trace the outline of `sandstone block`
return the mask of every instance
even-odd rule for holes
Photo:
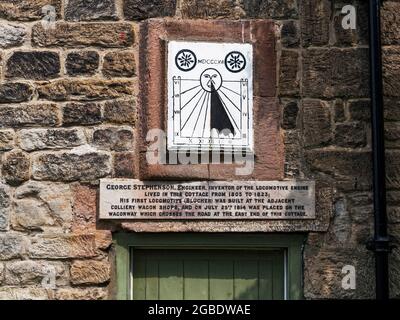
[[[2,176],[6,182],[12,185],[17,185],[29,179],[30,175],[30,160],[29,156],[25,153],[21,151],[17,150],[18,151],[12,151],[6,154],[3,161],[1,169]]]
[[[52,235],[46,235],[35,237],[37,238],[32,239],[32,243],[28,250],[28,255],[32,258],[68,259],[69,258],[87,258],[96,256],[95,242],[94,235],[92,234],[69,235],[63,234],[56,234]]]
[[[104,58],[103,69],[103,74],[108,77],[132,77],[135,73],[135,60],[134,53],[130,51],[121,51],[117,52],[111,52],[106,54]]]
[[[176,4],[176,0],[154,0],[150,2],[146,0],[124,0],[124,4],[123,8],[124,12],[124,17],[129,20],[142,20],[156,17],[173,16],[175,13]]]
[[[9,82],[1,84],[0,85],[0,103],[14,103],[25,102],[31,99],[33,95],[33,89],[29,84],[14,82]]]
[[[56,300],[102,300],[107,299],[107,289],[105,288],[61,288],[56,290],[55,297]]]
[[[91,151],[91,150],[73,150],[70,152],[46,153],[35,155],[33,159],[33,177],[38,180],[63,181],[89,181],[98,179],[109,174],[111,170],[110,163],[110,155],[105,153]]]
[[[118,152],[113,155],[113,157],[114,177],[119,178],[134,178],[135,176],[135,161],[137,160],[135,154],[132,152]]]
[[[331,9],[332,5],[330,0],[300,0],[300,13],[302,17],[301,24],[302,42],[304,46],[322,46],[328,44],[329,40],[330,21],[331,13],[332,15]]]
[[[299,94],[299,80],[298,76],[299,64],[299,57],[297,52],[291,51],[283,50],[280,60],[280,65],[279,88],[279,92],[281,96],[295,96]]]
[[[80,52],[75,52],[69,53],[66,59],[66,68],[67,74],[71,76],[86,75],[91,75],[95,74],[98,68],[99,64],[99,56],[97,52],[93,51],[82,51]]]
[[[352,122],[348,123],[337,124],[335,128],[334,137],[335,144],[342,147],[357,148],[361,147],[365,147],[367,143],[367,136],[366,129],[364,123],[358,122]]]
[[[109,127],[107,128],[103,128],[95,129],[93,133],[93,144],[101,149],[111,150],[116,151],[127,151],[133,149],[133,132],[131,128],[127,127]]]
[[[123,124],[124,123],[134,125],[136,121],[136,103],[135,99],[123,100],[118,99],[116,100],[107,101],[104,105],[104,120],[110,122]]]
[[[36,126],[55,126],[59,124],[60,120],[59,110],[57,105],[53,104],[43,103],[38,104],[21,104],[17,106],[0,106],[0,127],[13,127]]]
[[[77,79],[61,79],[39,85],[38,88],[39,97],[43,99],[58,101],[76,101],[83,100],[85,101],[117,98],[127,96],[131,96],[135,94],[135,82],[131,80],[111,80]]]
[[[68,0],[66,5],[65,12],[65,19],[69,21],[81,21],[104,20],[116,20],[117,18],[116,8],[115,4],[115,0],[84,0],[86,1],[78,0]]]
[[[31,151],[47,149],[72,148],[86,143],[86,138],[82,129],[76,128],[71,129],[23,129],[18,132],[18,137],[20,148],[27,151]]]
[[[14,136],[15,134],[13,130],[9,130],[8,129],[4,130],[0,130],[0,151],[7,151],[13,149],[14,145]]]
[[[287,0],[283,1],[265,0],[249,0],[243,2],[246,10],[247,16],[253,18],[272,19],[281,19],[298,18],[298,0]]]
[[[127,23],[71,23],[59,22],[51,32],[44,29],[41,23],[36,24],[32,30],[32,44],[39,47],[87,47],[91,46],[113,48],[117,48],[128,47],[132,45],[134,41],[134,36],[132,24]]]
[[[42,12],[42,8],[47,5],[50,5],[54,7],[58,18],[60,16],[61,8],[61,4],[62,0],[0,0],[0,18],[11,20],[27,21],[34,20],[38,20],[42,19],[46,15]]]
[[[76,285],[81,284],[86,284],[84,285],[93,284],[99,284],[104,283],[109,281],[110,277],[110,262],[104,261],[86,260],[88,261],[75,261],[72,265],[70,270],[71,276],[71,282]]]
[[[1,25],[0,26],[0,48],[4,49],[19,46],[25,41],[26,31],[24,27],[20,26],[13,25],[7,24],[3,24]],[[1,2],[0,5],[1,7]]]
[[[63,264],[51,262],[47,262],[41,261],[40,262],[27,260],[25,261],[21,261],[13,262],[6,264],[5,285],[11,285],[18,286],[39,284],[40,285],[44,277],[45,277],[52,273],[56,276],[56,285],[67,284],[66,278],[68,277],[68,272],[66,268]]]
[[[15,230],[36,230],[45,231],[49,230],[58,231],[66,230],[71,226],[72,218],[72,194],[69,186],[64,184],[49,183],[33,181],[29,182],[16,189],[15,194],[16,199],[14,203],[15,211],[12,217],[12,225]]]
[[[7,231],[9,226],[9,220],[11,212],[11,199],[10,201],[11,192],[10,188],[7,185],[0,182],[0,231]],[[1,280],[1,275],[0,278]]]
[[[55,78],[59,75],[60,69],[60,59],[58,53],[53,52],[42,51],[38,51],[34,52],[16,52],[7,60],[7,65],[6,78],[20,78],[36,80],[46,80],[50,79]]]
[[[303,58],[303,95],[310,97],[324,97],[328,98],[337,97],[369,97],[369,74],[368,49],[309,49],[305,51]]]
[[[317,100],[303,100],[303,123],[304,141],[304,145],[308,147],[314,147],[326,145],[330,143],[332,139],[331,122],[331,116],[329,106],[325,103],[321,101]]]
[[[0,233],[0,260],[6,260],[18,258],[23,254],[27,244],[27,241],[23,236],[15,234],[9,233]]]

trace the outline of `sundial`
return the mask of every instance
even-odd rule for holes
[[[168,45],[168,150],[190,149],[211,150],[229,148],[236,150],[253,150],[253,68],[252,64],[253,52],[252,45],[247,43],[226,43],[204,42],[170,41]]]

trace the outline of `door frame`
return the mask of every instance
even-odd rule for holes
[[[130,300],[131,287],[132,283],[131,268],[131,258],[130,256],[131,248],[144,249],[211,249],[219,248],[224,249],[239,249],[284,250],[285,254],[285,259],[284,263],[285,269],[285,298],[289,300],[297,300],[303,298],[302,280],[303,275],[302,250],[306,234],[293,234],[227,233],[124,233],[121,232],[112,234],[116,250],[116,299],[121,300]]]

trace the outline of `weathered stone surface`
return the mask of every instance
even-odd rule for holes
[[[97,189],[86,185],[75,184],[72,188],[73,196],[73,231],[85,230],[90,229],[94,229],[96,224],[97,194]]]
[[[72,265],[70,270],[71,276],[71,282],[76,285],[81,284],[86,284],[84,285],[93,284],[99,284],[104,283],[109,281],[110,277],[110,263],[106,261],[100,261],[91,260],[87,261],[75,261]]]
[[[126,96],[132,96],[135,92],[135,82],[131,80],[99,80],[89,79],[91,80],[83,79],[62,79],[46,83],[41,84],[38,88],[39,97],[45,99],[57,101],[65,101],[70,100],[74,101],[85,100],[92,100],[111,99]]]
[[[82,51],[80,52],[73,52],[68,54],[66,61],[66,68],[67,74],[71,76],[86,75],[91,75],[95,74],[99,66],[99,54],[95,51]]]
[[[15,134],[13,130],[0,130],[0,151],[7,151],[13,149],[14,145],[14,136]]]
[[[304,145],[307,147],[313,147],[322,146],[326,145],[330,143],[332,139],[331,124],[331,116],[330,112],[329,107],[327,103],[317,100],[303,100],[303,117]]]
[[[299,110],[297,102],[293,101],[290,102],[284,105],[283,109],[282,124],[282,128],[287,130],[290,129],[295,129],[297,125],[297,118]]]
[[[11,210],[11,203],[10,198],[11,192],[10,188],[6,185],[0,182],[0,231],[4,231],[8,230],[9,225],[9,221]]]
[[[60,122],[60,118],[58,106],[54,104],[49,104],[41,103],[39,104],[23,104],[16,106],[0,106],[0,127],[12,127],[35,126],[55,126]]]
[[[329,40],[329,34],[331,11],[331,1],[327,0],[300,0],[301,20],[301,24],[302,42],[304,46],[322,46],[328,44]]]
[[[3,263],[0,263],[0,284],[2,284],[4,276],[4,267]]]
[[[93,234],[68,235],[62,234],[56,234],[52,235],[43,235],[32,239],[32,243],[28,249],[28,253],[31,258],[44,258],[57,259],[80,258],[87,258],[96,256],[95,239]]]
[[[135,73],[135,59],[133,51],[119,51],[117,52],[112,52],[108,53],[104,56],[103,69],[103,74],[108,77],[132,77]]]
[[[14,103],[25,102],[31,99],[33,95],[33,89],[29,84],[13,82],[15,83],[13,83],[7,82],[9,83],[4,83],[0,84],[0,103]]]
[[[342,100],[338,99],[333,102],[334,114],[334,121],[337,122],[342,122],[346,120],[346,118],[344,108],[344,104]]]
[[[303,61],[303,94],[308,97],[324,97],[328,98],[337,97],[368,97],[369,93],[369,76],[368,49],[309,49],[304,52]]]
[[[69,126],[72,125],[91,125],[101,123],[102,121],[101,105],[96,103],[69,103],[64,106],[62,110],[63,114],[63,125]]]
[[[283,50],[281,55],[280,62],[279,92],[281,96],[295,96],[299,94],[299,77],[298,79],[299,58],[298,53],[294,51]]]
[[[183,18],[189,18],[218,19],[227,18],[236,19],[244,17],[245,13],[244,8],[234,0],[185,0],[181,2],[181,13]],[[214,10],[210,10],[211,7]]]
[[[61,288],[56,290],[55,297],[56,300],[103,300],[107,299],[108,294],[106,288]]]
[[[383,63],[383,82],[384,92],[385,96],[400,97],[400,80],[399,82],[400,76],[400,46],[398,47],[394,47],[384,48],[382,51],[383,57],[382,55]]]
[[[385,147],[388,148],[400,148],[400,123],[396,122],[386,122],[384,126],[385,134]]]
[[[128,100],[115,100],[107,101],[104,105],[104,120],[110,122],[123,124],[124,123],[134,125],[136,122],[136,99],[130,99]]]
[[[4,49],[21,45],[24,41],[25,40],[26,32],[25,28],[21,26],[7,24],[3,24],[1,25],[0,26],[0,48]],[[1,7],[1,2],[0,5]]]
[[[0,290],[0,300],[45,300],[49,299],[48,291],[46,289],[40,288],[35,288],[33,287],[29,288],[7,287],[1,287]]]
[[[397,1],[384,1],[382,5],[381,17],[382,35],[382,41],[384,45],[400,45],[400,17],[398,13],[400,10],[400,3]]]
[[[320,298],[343,299],[359,298],[370,299],[374,298],[374,261],[373,254],[366,249],[364,245],[359,248],[339,248],[335,246],[326,246],[319,248],[309,244],[306,246],[305,257],[305,268],[304,272],[305,276],[304,290],[306,299],[316,299]],[[342,268],[346,265],[353,265],[356,270],[356,278],[357,284],[355,290],[346,290],[341,287],[343,277]]]
[[[76,128],[71,129],[24,129],[19,131],[18,134],[19,145],[23,150],[30,151],[40,150],[47,149],[68,148],[72,148],[86,143],[86,138],[84,133],[82,129]]]
[[[83,1],[79,0],[68,0],[66,5],[65,12],[65,19],[69,21],[80,21],[103,20],[113,20],[117,19],[117,15],[116,11],[115,0],[87,0]]]
[[[122,152],[120,153],[114,153],[113,157],[114,177],[119,178],[134,178],[135,176],[135,161],[137,160],[134,153],[130,152]]]
[[[365,125],[360,122],[351,122],[347,123],[337,124],[335,128],[334,137],[335,145],[343,147],[348,147],[352,148],[365,147],[367,143],[367,138]]]
[[[311,170],[315,172],[320,172],[324,174],[325,180],[327,179],[327,175],[335,181],[338,188],[346,191],[357,190],[370,190],[372,183],[372,160],[370,152],[362,151],[348,151],[326,150],[310,150],[305,152],[305,159]]]
[[[293,179],[300,176],[301,167],[302,151],[300,147],[300,134],[299,130],[288,130],[284,132],[285,154],[285,159],[284,168],[285,178],[291,178]]]
[[[390,256],[389,261],[389,272],[390,298],[395,299],[399,299],[400,297],[400,251],[397,247]],[[392,226],[398,229],[399,229],[399,225]],[[399,241],[397,237],[397,239],[397,244]]]
[[[367,121],[370,122],[370,102],[369,98],[368,100],[364,99],[366,100],[352,100],[348,101],[348,108],[351,120]]]
[[[45,231],[50,230],[57,231],[68,230],[72,222],[72,194],[69,186],[64,184],[47,183],[34,181],[31,181],[16,189],[14,205],[15,210],[12,219],[12,225],[14,230],[40,230]]]
[[[400,152],[397,150],[387,150],[386,153],[386,187],[389,189],[400,189]]]
[[[84,180],[82,181],[95,180],[109,174],[111,170],[110,165],[110,155],[105,153],[96,152],[84,149],[86,150],[73,150],[69,153],[65,152],[51,153],[44,153],[37,155],[33,158],[33,170],[32,174],[34,178],[40,180],[63,181],[71,181]]]
[[[279,19],[288,18],[298,18],[298,0],[287,0],[283,1],[267,0],[250,0],[248,1],[243,1],[246,11],[248,17],[268,19],[273,18]],[[238,3],[235,1],[231,1],[234,2]]]
[[[103,250],[106,250],[111,246],[112,242],[112,234],[110,230],[96,230],[95,233],[95,239],[96,247]]]
[[[133,130],[128,127],[109,127],[103,128],[95,129],[93,133],[93,144],[101,149],[111,150],[116,151],[127,151],[133,149]]]
[[[3,161],[1,170],[2,176],[6,182],[12,185],[17,185],[29,179],[30,174],[29,169],[30,171],[30,160],[29,156],[25,153],[21,151],[17,150],[18,151],[12,151],[6,154]]]
[[[17,286],[37,284],[41,284],[44,278],[50,274],[54,275],[56,278],[56,285],[65,285],[67,282],[68,272],[66,266],[60,263],[39,261],[41,262],[25,260],[27,261],[21,261],[13,262],[6,264],[5,273],[5,278],[4,285],[13,285]]]
[[[7,260],[17,258],[19,258],[24,251],[26,247],[27,242],[25,238],[23,236],[15,234],[9,233],[0,233],[0,260]]]
[[[14,52],[7,62],[6,78],[20,78],[38,80],[45,80],[55,78],[59,75],[60,69],[60,59],[58,53],[46,51],[37,51],[33,52]]]
[[[150,2],[146,0],[124,0],[124,5],[123,9],[124,13],[124,17],[129,20],[141,20],[156,17],[173,16],[175,13],[176,4],[176,0],[154,0]]]
[[[284,47],[289,48],[296,48],[299,46],[300,42],[300,32],[299,27],[297,21],[290,20],[288,21],[284,21],[282,22],[281,33],[281,42]]]
[[[38,20],[45,16],[45,13],[42,12],[42,8],[47,5],[52,5],[55,9],[58,17],[61,10],[61,0],[0,0],[0,18],[11,20],[19,20],[23,21],[34,20]]]
[[[117,48],[132,46],[134,39],[133,26],[128,23],[66,23],[62,22],[60,23],[56,23],[55,29],[50,32],[44,30],[41,23],[36,24],[32,30],[32,43],[37,46],[42,47],[55,46],[68,47],[91,46]]]
[[[385,98],[384,101],[384,114],[385,120],[394,121],[400,121],[400,100],[397,98]]]

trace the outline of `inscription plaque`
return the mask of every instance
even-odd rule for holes
[[[236,219],[315,219],[315,181],[232,181],[228,182],[216,181],[181,182],[159,181],[142,181],[131,179],[101,179],[100,184],[100,219],[181,219],[185,220],[200,219],[219,219],[223,220]]]

